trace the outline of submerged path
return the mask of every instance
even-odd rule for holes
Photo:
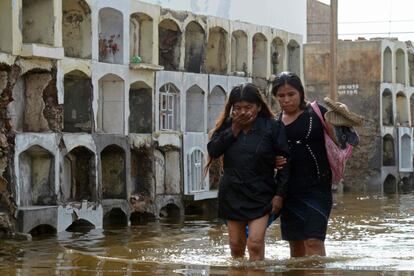
[[[258,263],[250,263],[246,261],[236,262],[229,258],[226,229],[219,220],[193,216],[175,220],[167,219],[128,228],[97,230],[92,230],[86,233],[63,232],[53,236],[34,237],[31,242],[23,241],[0,241],[0,275],[101,275],[106,274],[117,275],[264,275],[270,272],[302,272],[306,275],[327,274],[346,271],[346,275],[360,275],[363,270],[365,275],[379,275],[385,271],[395,271],[394,275],[406,275],[403,271],[414,271],[414,193],[387,197],[346,195],[338,197],[331,217],[326,244],[328,257],[324,258],[311,257],[307,258],[289,259],[288,243],[280,240],[279,222],[274,223],[267,232],[266,249],[266,260]]]

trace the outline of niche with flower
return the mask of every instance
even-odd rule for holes
[[[100,60],[104,60],[108,59],[108,55],[113,55],[117,54],[120,50],[120,41],[121,35],[119,34],[112,34],[107,37],[100,33],[99,36],[99,54]]]
[[[110,8],[102,8],[99,13],[99,61],[103,62],[112,63],[123,64],[123,15],[120,11]]]

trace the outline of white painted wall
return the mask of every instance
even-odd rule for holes
[[[215,16],[233,20],[238,20],[260,25],[268,26],[283,30],[288,32],[302,35],[305,43],[306,35],[306,17],[307,13],[305,0],[290,0],[288,1],[280,0],[196,0],[142,0],[140,1],[157,4],[163,7],[175,10],[185,10],[200,14]]]

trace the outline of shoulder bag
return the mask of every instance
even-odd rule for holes
[[[326,124],[324,120],[316,100],[311,103],[312,110],[316,113],[324,127],[324,132],[325,146],[329,163],[332,173],[332,184],[338,184],[342,180],[344,173],[347,159],[352,155],[353,145],[347,144],[346,148],[342,149],[336,145],[332,138],[328,135]]]

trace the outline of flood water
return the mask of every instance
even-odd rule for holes
[[[274,223],[267,232],[266,245],[266,260],[262,262],[235,261],[230,258],[227,244],[228,238],[225,227],[218,219],[208,219],[197,216],[188,216],[179,220],[166,219],[128,228],[93,230],[87,233],[64,232],[53,236],[34,237],[32,241],[0,241],[0,275],[414,275],[414,254],[414,194],[391,196],[360,196],[350,195],[338,196],[330,221],[326,245],[328,257],[313,257],[290,259],[287,243],[280,240],[279,222]]]

